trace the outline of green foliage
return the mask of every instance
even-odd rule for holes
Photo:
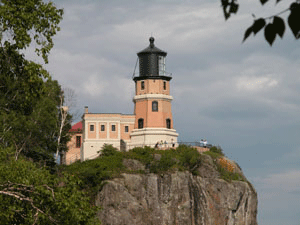
[[[102,148],[103,149],[99,151],[96,153],[101,153],[101,157],[110,156],[116,155],[118,152],[118,150],[111,145],[105,144],[104,145]]]
[[[26,83],[23,77],[19,83],[17,76],[11,76],[11,82],[6,74],[1,73],[0,78],[3,77],[4,85],[0,89],[0,100],[1,104],[0,113],[0,119],[2,123],[0,125],[0,135],[2,138],[2,144],[5,146],[13,146],[16,151],[16,160],[20,153],[21,153],[37,161],[41,160],[43,158],[48,158],[51,162],[51,154],[55,153],[58,145],[57,140],[59,134],[60,112],[58,108],[60,103],[61,88],[57,81],[49,79],[45,81],[41,81],[37,87],[42,89],[35,91],[38,92],[38,96],[32,95],[20,87],[15,86],[19,84],[25,87]],[[67,149],[66,145],[70,139],[68,131],[71,127],[70,122],[72,116],[68,115],[66,124],[63,129],[62,136],[60,143],[60,151],[66,151]],[[28,103],[20,104],[23,97],[25,100],[27,95]],[[31,104],[28,100],[32,100]],[[21,107],[16,107],[21,104]],[[28,104],[30,108],[27,107]]]
[[[197,169],[201,163],[201,156],[196,149],[185,146],[181,146],[176,150],[156,150],[149,147],[139,148],[135,148],[127,152],[122,152],[116,151],[112,146],[106,145],[102,150],[102,154],[100,157],[93,160],[89,160],[82,162],[77,162],[64,168],[67,172],[78,176],[82,182],[80,186],[83,190],[88,190],[92,197],[101,189],[106,180],[118,177],[123,172],[127,172],[126,168],[123,164],[123,159],[134,159],[139,161],[145,165],[148,172],[155,173],[163,173],[175,170],[187,170],[191,172],[195,175],[197,174]],[[140,173],[142,171],[134,171]]]
[[[239,173],[231,172],[221,166],[220,164],[216,163],[218,171],[220,174],[221,178],[227,181],[234,181],[232,180],[239,181],[245,181],[244,179]]]
[[[156,150],[149,147],[140,148],[135,148],[127,152],[122,152],[118,151],[110,145],[106,145],[102,150],[102,154],[99,158],[82,162],[77,162],[71,165],[65,167],[65,170],[72,174],[76,175],[83,182],[79,185],[83,190],[88,190],[92,197],[100,190],[105,183],[105,181],[119,176],[123,172],[127,172],[127,168],[123,164],[123,159],[134,159],[139,161],[145,165],[146,169],[145,171],[135,171],[136,173],[147,172],[160,174],[178,170],[183,171],[189,171],[194,175],[198,175],[198,169],[201,165],[203,161],[202,155],[194,148],[184,145],[180,145],[177,149],[163,150]],[[222,179],[228,180],[243,180],[242,176],[236,173],[232,173],[225,169],[215,160],[213,160],[220,174]],[[220,147],[211,147],[212,151],[208,151],[203,154],[209,155],[215,159],[223,157],[224,155]]]
[[[6,148],[0,148],[0,224],[100,224],[95,219],[96,208],[90,205],[89,199],[86,193],[78,189],[81,182],[78,178],[65,172],[58,175],[52,175],[44,168],[40,168],[35,164],[21,157],[16,161],[13,157],[14,153],[12,149]]]
[[[286,12],[289,12],[289,17],[288,15],[287,23],[295,38],[298,39],[300,38],[300,27],[299,23],[300,17],[300,4],[299,0],[294,0],[285,10],[271,16],[264,18],[260,18],[256,19],[254,14],[252,14],[254,18],[253,24],[245,31],[243,42],[252,34],[255,36],[258,32],[264,29],[265,40],[272,46],[277,36],[277,35],[282,39],[285,32],[286,22],[279,15]],[[221,0],[222,5],[225,18],[227,20],[233,13],[236,14],[238,10],[239,5],[237,0]],[[260,0],[262,6],[270,0]],[[276,3],[280,2],[282,0],[276,0]]]
[[[220,154],[214,152],[208,151],[204,152],[203,153],[203,154],[211,156],[214,160],[215,159],[222,157]]]
[[[147,146],[143,148],[135,148],[126,153],[124,153],[126,158],[130,158],[138,160],[145,164],[147,169],[148,167],[152,173],[159,173],[171,170],[176,168],[182,170],[188,170],[194,174],[201,162],[201,156],[199,152],[195,149],[185,145],[181,145],[175,150],[172,149],[168,150],[156,150]],[[156,154],[161,158],[157,161],[154,156]]]
[[[156,151],[154,149],[147,146],[143,148],[142,147],[138,147],[134,148],[128,152],[124,153],[124,157],[127,158],[135,159],[140,161],[146,165],[149,165],[153,160],[153,155]]]
[[[196,170],[201,164],[201,156],[199,152],[194,148],[184,145],[178,145],[180,146],[176,149],[176,153],[179,155],[180,165],[184,168],[186,168],[195,175],[196,175]]]
[[[212,152],[221,155],[219,156],[224,156],[224,155],[223,151],[221,147],[214,146],[210,148],[210,152]]]
[[[65,168],[65,170],[81,179],[82,183],[80,184],[80,188],[90,191],[91,196],[99,190],[100,190],[102,186],[104,181],[110,179],[119,175],[121,171],[124,171],[124,167],[122,162],[123,158],[123,154],[120,152],[116,152],[115,154],[109,155],[103,155],[100,157],[93,160],[89,160],[82,162],[77,162],[70,165]]]
[[[29,46],[32,40],[36,40],[37,52],[41,53],[46,63],[48,54],[53,45],[52,38],[56,33],[59,28],[58,24],[62,18],[62,10],[56,9],[52,2],[46,3],[40,0],[16,1],[1,0],[0,7],[0,40],[1,44],[0,53],[0,138],[0,144],[5,147],[13,147],[15,150],[15,158],[17,159],[20,153],[32,158],[37,161],[42,159],[47,161],[47,165],[53,165],[54,160],[51,154],[55,152],[58,147],[59,124],[61,117],[60,112],[58,108],[60,104],[61,88],[57,81],[53,81],[47,71],[40,65],[31,61],[25,60],[24,54],[19,52]],[[59,151],[67,151],[66,144],[70,138],[67,133],[70,128],[70,123],[71,117],[69,114],[66,125],[63,129],[62,137],[59,144]]]
[[[75,176],[64,172],[57,176],[53,154],[56,150],[67,151],[66,144],[70,138],[67,134],[70,128],[71,115],[67,115],[67,122],[62,131],[61,136],[59,129],[62,117],[60,109],[62,96],[61,88],[57,81],[53,81],[46,70],[39,64],[26,60],[21,51],[28,47],[34,39],[37,54],[41,56],[47,64],[49,51],[53,46],[52,38],[59,29],[58,25],[62,17],[63,10],[55,8],[52,1],[45,3],[41,0],[0,0],[0,7],[0,135],[0,224],[100,224],[95,219],[96,208],[90,206],[88,195],[77,187],[83,182]],[[40,162],[38,164],[31,161]]]
[[[214,159],[218,159],[216,158],[224,157],[224,155],[223,151],[221,147],[214,146],[210,148],[210,150],[203,153],[204,154],[211,156]]]
[[[0,40],[2,44],[4,42],[5,48],[10,48],[17,50],[23,49],[29,46],[34,39],[36,48],[35,50],[38,55],[41,55],[46,63],[48,62],[48,56],[49,52],[53,46],[53,42],[52,38],[60,29],[58,25],[62,19],[63,11],[62,9],[57,9],[51,1],[46,3],[41,0],[28,0],[24,1],[16,0],[1,0],[0,7]]]
[[[176,163],[174,156],[170,151],[171,150],[167,150],[165,151],[161,151],[161,156],[160,160],[154,160],[150,165],[150,172],[155,173],[159,173],[167,171],[169,171]]]

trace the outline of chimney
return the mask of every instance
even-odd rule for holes
[[[85,106],[85,114],[88,114],[88,106]]]

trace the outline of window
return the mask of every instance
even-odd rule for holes
[[[166,119],[166,127],[169,129],[171,129],[171,120],[170,119]]]
[[[166,72],[165,71],[165,57],[163,56],[159,56],[159,75],[160,75],[164,76]]]
[[[94,125],[90,125],[90,131],[94,131]]]
[[[158,110],[158,102],[157,101],[153,101],[152,104],[152,110],[153,112],[157,112]]]
[[[126,133],[129,132],[129,127],[127,126],[125,126],[125,131]]]
[[[76,148],[80,148],[81,146],[81,136],[76,136]]]
[[[144,85],[144,81],[141,81],[141,90],[144,90],[145,86]]]
[[[163,85],[163,89],[166,90],[166,82],[164,81]]]
[[[144,124],[144,119],[140,118],[138,121],[138,129],[142,129]]]
[[[101,125],[101,131],[105,131],[105,125]]]
[[[116,129],[115,125],[112,125],[111,130],[111,131],[115,131]]]

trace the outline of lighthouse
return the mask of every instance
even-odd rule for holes
[[[174,128],[171,105],[173,98],[170,94],[170,82],[172,78],[166,71],[166,60],[167,52],[161,50],[154,45],[155,38],[151,37],[149,38],[150,43],[148,47],[137,53],[139,64],[139,75],[133,77],[135,84],[135,95],[133,99],[134,105],[135,124],[130,136],[131,136],[131,145],[136,146],[141,146],[146,145],[153,146],[158,142],[168,143],[169,144],[177,141],[178,134]]]

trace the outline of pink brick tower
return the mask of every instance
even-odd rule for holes
[[[172,116],[171,103],[173,98],[170,94],[170,81],[172,77],[166,73],[166,67],[165,60],[167,53],[157,48],[154,44],[154,37],[149,37],[150,45],[145,49],[137,53],[139,61],[139,76],[135,76],[133,79],[135,82],[135,96],[133,99],[134,104],[135,124],[134,129],[131,134],[131,145],[149,145],[153,146],[158,142],[167,142],[170,147],[172,142],[177,142],[178,135],[175,130]]]

